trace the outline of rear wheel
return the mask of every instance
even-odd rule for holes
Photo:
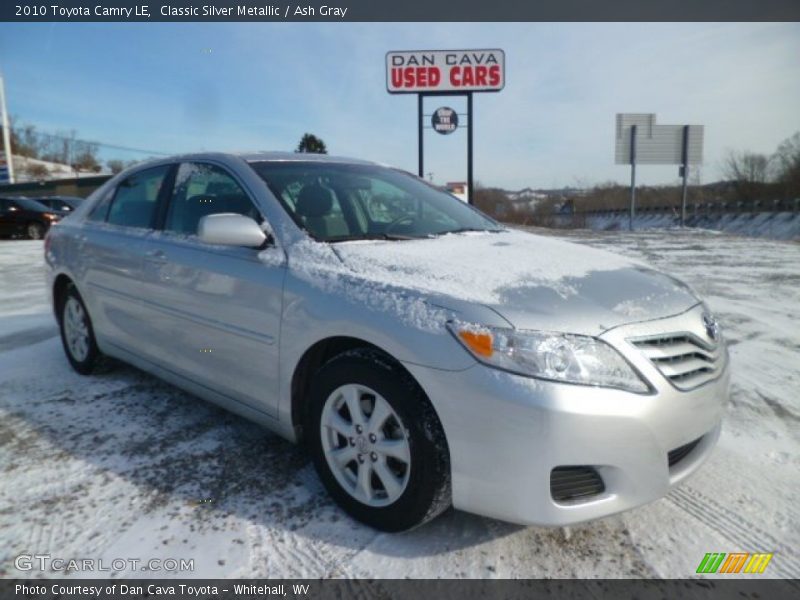
[[[60,306],[59,320],[62,343],[69,362],[76,371],[85,375],[92,373],[98,364],[101,355],[97,346],[90,318],[82,299],[74,286],[70,285],[66,291]]]
[[[312,384],[310,406],[305,425],[305,433],[315,466],[324,485],[337,503],[356,519],[383,531],[402,531],[422,524],[433,518],[450,506],[450,467],[445,436],[438,418],[424,393],[408,374],[381,353],[368,349],[347,351],[325,364],[316,375]]]
[[[28,238],[34,240],[38,240],[44,238],[45,229],[43,225],[39,223],[35,222],[29,222],[26,228],[26,233]]]

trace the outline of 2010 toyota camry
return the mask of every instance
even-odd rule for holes
[[[305,441],[320,477],[332,497],[354,517],[384,531],[404,530],[433,518],[449,506],[518,523],[564,525],[613,514],[657,499],[706,460],[718,437],[729,376],[726,350],[715,318],[684,283],[617,255],[505,228],[454,197],[405,172],[365,162],[314,155],[269,153],[248,155],[198,154],[148,162],[116,175],[48,234],[45,245],[49,287],[67,358],[78,372],[89,375],[104,355],[122,360],[259,423],[294,441]]]

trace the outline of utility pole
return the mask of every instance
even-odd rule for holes
[[[2,127],[2,141],[3,147],[0,159],[0,182],[4,179],[3,175],[7,175],[8,183],[14,183],[13,157],[11,151],[9,123],[8,118],[3,78],[0,75],[0,124]],[[4,165],[6,173],[2,173]],[[5,160],[5,165],[2,164]]]

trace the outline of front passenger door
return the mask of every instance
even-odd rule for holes
[[[147,336],[154,342],[150,345],[151,358],[176,373],[228,397],[270,414],[277,414],[278,390],[278,348],[285,260],[267,264],[258,258],[260,249],[204,244],[196,236],[199,219],[209,214],[240,213],[263,223],[263,218],[245,189],[230,172],[218,165],[202,162],[182,163],[177,172],[173,191],[163,211],[161,231],[148,238],[144,258]],[[283,257],[282,250],[273,247],[267,252],[277,252]]]

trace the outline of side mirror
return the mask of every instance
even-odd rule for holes
[[[221,213],[204,216],[199,220],[197,234],[200,240],[206,243],[233,246],[251,247],[256,248],[262,246],[267,238],[265,233],[254,219],[243,215],[232,213]]]

